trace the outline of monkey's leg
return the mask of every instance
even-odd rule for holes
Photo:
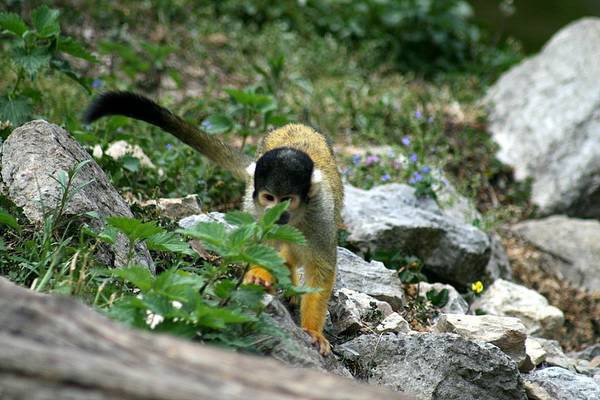
[[[323,260],[313,259],[305,267],[305,285],[309,287],[322,289],[315,293],[307,293],[302,296],[301,307],[301,326],[311,337],[313,341],[318,347],[321,355],[326,355],[330,353],[330,344],[323,334],[323,327],[325,322],[329,298],[334,284],[335,274],[335,263],[326,262]]]

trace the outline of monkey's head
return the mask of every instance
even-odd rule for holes
[[[254,163],[249,166],[247,170],[254,179],[253,199],[256,207],[261,213],[281,202],[289,201],[289,206],[287,211],[283,213],[277,223],[281,224],[292,223],[301,220],[307,205],[316,192],[322,179],[321,172],[315,168],[312,159],[303,151],[287,147],[282,147],[267,151]]]

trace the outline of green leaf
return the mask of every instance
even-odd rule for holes
[[[19,232],[21,231],[21,227],[17,221],[17,219],[10,214],[4,210],[0,209],[0,225],[6,225]]]
[[[219,297],[223,299],[227,298],[235,288],[237,282],[231,279],[225,279],[215,284],[214,289],[214,294]]]
[[[143,292],[150,290],[153,284],[154,278],[150,272],[146,267],[138,266],[133,266],[128,268],[116,269],[112,271],[112,275],[116,277],[120,278],[134,285],[138,288]]]
[[[25,48],[19,47],[15,47],[12,53],[13,62],[20,67],[32,78],[41,70],[49,66],[51,56],[47,49],[43,47],[38,47],[34,48],[28,52]]]
[[[165,251],[184,254],[187,255],[194,255],[195,253],[190,247],[188,243],[183,241],[174,233],[165,231],[156,234],[150,237],[146,240],[146,244],[149,249],[159,251]]]
[[[124,217],[107,217],[107,223],[125,234],[129,240],[142,240],[150,238],[152,236],[164,231],[164,229],[157,227],[155,222],[150,222],[144,223],[134,218]]]
[[[18,36],[22,36],[28,29],[27,25],[25,23],[18,15],[14,13],[2,12],[0,15],[0,28],[7,31],[13,33]]]
[[[59,15],[59,11],[55,9],[50,9],[47,5],[42,5],[34,10],[31,15],[32,19],[33,25],[37,31],[40,36],[47,37],[57,35],[60,31],[60,26],[58,20]]]
[[[206,132],[210,134],[220,134],[228,132],[233,128],[234,124],[230,117],[225,114],[214,114],[205,119],[201,124],[202,129]]]
[[[115,244],[117,239],[118,231],[115,227],[110,226],[106,226],[97,236],[98,239],[110,244]]]
[[[271,247],[263,245],[254,245],[247,248],[244,252],[242,256],[244,260],[250,264],[264,267],[270,270],[275,269],[283,265],[283,260],[277,252],[276,250]]]
[[[449,298],[449,293],[448,289],[442,289],[438,291],[432,287],[426,294],[427,299],[435,306],[440,308],[445,306],[448,302]]]
[[[191,324],[184,323],[180,321],[175,322],[170,319],[169,320],[165,320],[157,325],[154,329],[155,332],[166,333],[184,338],[191,339],[195,337],[198,330],[196,326]]]
[[[96,63],[98,62],[95,56],[87,50],[81,43],[74,39],[69,37],[61,37],[58,43],[58,50],[62,52],[66,53],[78,58],[86,60],[90,62]]]
[[[29,101],[26,97],[20,96],[15,97],[11,100],[6,96],[0,96],[0,121],[9,121],[16,127],[26,122],[29,118],[31,114],[31,107]]]
[[[254,236],[255,228],[253,225],[245,225],[247,226],[242,226],[234,230],[229,236],[228,241],[228,245],[231,250],[237,251],[245,244]]]
[[[3,239],[0,238],[0,251],[6,251],[7,249],[7,247]]]
[[[217,252],[221,254],[226,252],[226,243],[227,237],[225,228],[223,224],[210,222],[212,223],[200,223],[189,229],[180,229],[175,232],[177,232],[202,241],[207,249]]]
[[[287,209],[289,205],[288,201],[287,202],[279,203],[275,206],[267,210],[261,220],[261,225],[266,228],[270,228],[281,216]]]
[[[145,312],[146,308],[141,299],[139,299],[133,296],[127,296],[116,302],[107,312],[108,316],[114,319],[135,327],[148,329],[145,320]]]
[[[296,228],[290,225],[274,225],[265,235],[265,239],[270,240],[275,240],[284,241],[296,244],[302,245],[306,243],[305,239],[302,233]]]
[[[274,110],[278,107],[275,100],[272,96],[253,93],[247,90],[226,89],[225,91],[229,94],[234,101],[242,105],[255,109],[264,113]]]
[[[242,225],[246,225],[251,224],[255,222],[255,218],[251,214],[244,212],[235,210],[237,211],[231,211],[225,214],[225,221],[232,225],[236,225],[237,226]]]
[[[139,159],[130,155],[124,155],[120,160],[123,166],[123,168],[131,172],[138,172],[141,168],[141,164]]]

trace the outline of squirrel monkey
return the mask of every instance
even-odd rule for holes
[[[301,326],[310,336],[322,355],[330,354],[330,344],[322,333],[328,304],[335,278],[337,243],[337,228],[341,223],[341,211],[343,199],[343,187],[332,149],[323,136],[311,128],[297,124],[291,124],[272,131],[264,137],[255,161],[241,152],[227,145],[215,136],[208,135],[156,103],[142,96],[128,92],[108,92],[96,99],[87,110],[84,119],[87,124],[107,115],[123,115],[150,123],[173,135],[247,183],[244,200],[244,210],[258,217],[266,210],[281,202],[289,201],[289,208],[276,223],[293,225],[303,233],[307,242],[303,247],[284,243],[277,244],[278,250],[290,269],[293,284],[298,284],[297,267],[304,266],[305,283],[308,287],[321,288],[319,292],[304,294],[301,300],[300,314]],[[274,278],[267,270],[259,266],[251,266],[244,278],[244,282],[258,284],[270,289],[274,283]]]

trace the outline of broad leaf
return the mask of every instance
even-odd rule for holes
[[[116,269],[112,271],[113,276],[118,277],[134,285],[138,288],[143,292],[149,291],[153,284],[154,278],[150,272],[146,267],[138,266],[133,266],[128,268]]]
[[[207,249],[222,253],[226,251],[226,247],[225,246],[227,238],[225,227],[219,223],[200,223],[189,229],[180,229],[175,232],[180,233],[202,241]]]
[[[17,231],[21,232],[21,227],[17,221],[16,218],[7,212],[1,209],[0,210],[0,225],[6,225]]]
[[[9,121],[16,127],[26,122],[29,118],[31,114],[31,107],[27,98],[23,96],[14,97],[11,101],[7,96],[0,96],[0,121]]]
[[[220,134],[228,132],[233,128],[234,124],[230,117],[224,114],[214,114],[205,119],[201,124],[202,129],[206,132],[210,134]]]
[[[232,211],[225,214],[225,219],[229,224],[238,226],[241,225],[245,225],[254,223],[255,221],[254,217],[251,214],[235,210],[237,211]]]
[[[303,234],[299,230],[294,227],[290,225],[275,225],[265,234],[265,239],[270,240],[275,240],[284,241],[296,244],[302,245],[306,243]]]
[[[96,57],[88,51],[85,48],[81,43],[74,39],[69,37],[61,37],[58,43],[58,50],[62,52],[66,53],[78,58],[86,60],[91,62],[96,63],[97,61]]]
[[[184,254],[189,255],[194,255],[195,253],[190,247],[188,243],[181,240],[175,233],[168,232],[164,231],[156,234],[150,237],[146,240],[146,244],[149,249],[159,251],[165,251]]]
[[[267,210],[261,220],[261,224],[266,228],[272,226],[288,208],[288,202],[279,203],[279,204]]]
[[[261,266],[266,268],[270,270],[275,269],[283,265],[283,260],[277,252],[276,250],[271,247],[263,245],[255,245],[246,249],[246,250],[242,256],[245,261],[252,265]]]
[[[30,77],[35,77],[36,74],[44,68],[48,67],[51,56],[47,49],[42,47],[37,47],[28,52],[27,50],[21,47],[18,47],[13,50],[12,57],[14,64],[22,68]]]
[[[144,240],[165,230],[155,225],[155,222],[150,222],[144,223],[134,218],[122,217],[110,217],[106,219],[109,225],[114,227],[126,235],[131,240]]]
[[[29,29],[25,23],[17,14],[13,13],[2,12],[0,15],[0,28],[15,34],[16,35],[21,36]]]
[[[47,5],[42,5],[34,10],[31,15],[33,24],[39,35],[45,37],[54,36],[60,32],[60,26],[58,20],[59,15],[59,11],[55,9],[50,9]]]

